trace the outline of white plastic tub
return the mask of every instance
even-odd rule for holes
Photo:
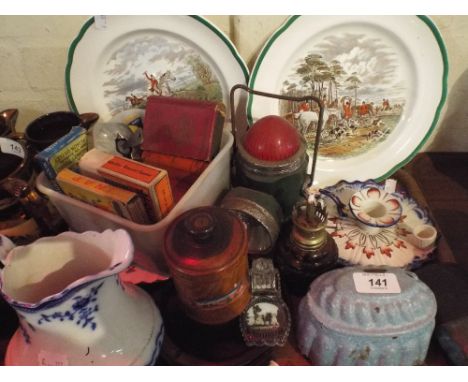
[[[48,197],[73,231],[82,232],[89,230],[101,232],[106,229],[113,229],[122,228],[128,231],[132,237],[135,248],[152,258],[159,273],[164,278],[168,276],[168,271],[162,251],[162,241],[167,227],[177,216],[186,211],[195,207],[212,205],[223,191],[229,189],[230,179],[230,161],[233,143],[233,136],[226,127],[223,132],[220,151],[206,169],[165,218],[153,225],[144,225],[138,224],[80,201],[67,196],[52,189],[48,180],[42,172],[36,179],[37,189]]]

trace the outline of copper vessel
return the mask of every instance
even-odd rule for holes
[[[5,137],[10,136],[16,134],[15,127],[19,112],[18,109],[13,108],[11,109],[7,109],[0,112],[0,136]]]

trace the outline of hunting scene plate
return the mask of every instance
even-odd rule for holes
[[[434,129],[446,96],[447,58],[444,44],[434,24],[427,17],[405,16],[292,16],[268,40],[261,51],[252,71],[249,87],[259,91],[298,97],[312,95],[322,100],[325,110],[315,180],[316,185],[327,186],[341,180],[365,180],[370,178],[380,180],[388,176],[410,160],[427,140]],[[313,149],[318,120],[318,105],[313,102],[294,102],[250,95],[248,100],[247,111],[250,124],[266,115],[279,115],[289,120],[306,139],[310,153]]]
[[[245,84],[248,78],[248,69],[234,46],[224,33],[204,18],[197,16],[179,16],[107,16],[104,24],[96,25],[94,18],[87,21],[70,46],[66,74],[67,97],[71,108],[77,112],[92,111],[99,114],[102,122],[107,122],[120,113],[130,109],[145,109],[148,96],[164,96],[223,102],[229,109],[229,92],[232,86],[239,83]]]

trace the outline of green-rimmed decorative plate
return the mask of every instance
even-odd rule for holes
[[[207,20],[199,16],[182,16],[106,16],[105,23],[97,25],[92,18],[86,22],[70,46],[66,71],[67,96],[71,108],[77,112],[90,111],[97,112],[103,121],[108,121],[123,111],[134,108],[144,108],[148,96],[167,96],[216,101],[222,101],[229,108],[229,91],[233,85],[248,82],[248,68],[227,36]]]
[[[438,30],[429,18],[422,16],[292,16],[269,38],[262,49],[252,71],[249,87],[261,91],[294,96],[314,95],[323,100],[326,109],[324,115],[325,122],[322,132],[314,183],[323,187],[333,184],[340,180],[384,179],[409,161],[425,143],[435,127],[446,98],[448,67],[446,50]],[[304,136],[311,150],[314,142],[318,115],[316,105],[307,103],[300,104],[252,95],[248,99],[247,112],[250,123],[268,114],[280,115],[291,121]]]

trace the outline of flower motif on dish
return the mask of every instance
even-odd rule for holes
[[[390,194],[376,187],[363,189],[351,197],[349,204],[351,212],[357,220],[366,225],[373,227],[388,227],[396,224],[400,219],[402,212],[402,208],[400,202],[395,195]]]
[[[340,262],[349,265],[385,265],[399,267],[408,267],[413,269],[430,260],[436,246],[435,244],[427,248],[421,249],[410,243],[408,238],[414,227],[423,224],[433,225],[426,210],[420,207],[414,199],[404,193],[399,193],[400,213],[396,224],[381,228],[376,232],[366,230],[352,214],[344,215],[341,206],[337,206],[336,201],[340,201],[346,206],[351,206],[351,200],[358,192],[371,190],[375,197],[378,190],[380,195],[390,195],[384,191],[384,186],[371,180],[364,182],[351,182],[342,181],[333,186],[325,188],[323,194],[328,213],[328,221],[327,230],[336,242],[338,247]],[[392,201],[389,205],[397,207]]]

